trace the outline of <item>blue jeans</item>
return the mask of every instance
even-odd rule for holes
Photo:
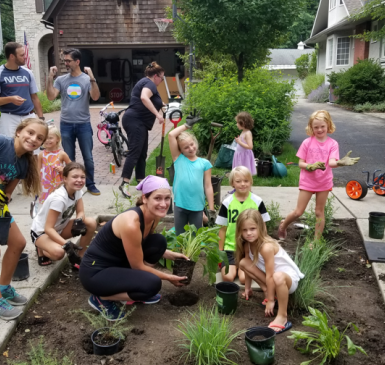
[[[83,158],[86,171],[86,186],[89,187],[94,185],[94,163],[92,154],[93,144],[93,131],[90,123],[70,123],[60,122],[60,130],[62,138],[62,143],[64,150],[68,155],[71,161],[76,161],[75,148],[75,144],[77,138],[79,145]]]

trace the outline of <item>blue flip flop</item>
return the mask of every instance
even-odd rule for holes
[[[281,328],[281,330],[276,332],[276,335],[280,334],[292,328],[292,323],[288,321],[284,326],[271,322],[268,327],[270,328],[274,327],[279,328]]]

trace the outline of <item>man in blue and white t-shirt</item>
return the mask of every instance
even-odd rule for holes
[[[34,110],[40,119],[44,120],[41,104],[37,95],[38,89],[32,71],[25,67],[25,53],[23,45],[15,42],[10,42],[5,45],[4,51],[7,61],[5,65],[0,66],[0,133],[10,137],[14,137],[15,131],[22,120],[29,118],[36,117]]]

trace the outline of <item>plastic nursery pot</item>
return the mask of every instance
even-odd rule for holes
[[[105,328],[101,328],[97,330],[92,333],[91,338],[93,345],[93,353],[96,355],[102,355],[100,356],[107,355],[112,355],[118,352],[119,348],[119,343],[121,339],[120,338],[111,344],[104,345],[102,344],[97,343],[98,337],[99,331],[106,329],[108,329],[106,326]]]
[[[19,281],[27,279],[30,275],[29,271],[28,254],[26,253],[22,253],[20,257],[15,271],[12,278],[13,281]]]
[[[273,162],[260,160],[257,164],[257,176],[262,177],[267,177],[271,176],[273,167],[272,163]]]
[[[5,245],[7,244],[9,231],[12,217],[0,217],[0,245]]]
[[[250,359],[253,364],[262,365],[272,364],[274,362],[275,348],[275,339],[276,333],[273,329],[266,327],[253,327],[249,328],[245,334],[245,341],[249,356]]]
[[[381,212],[369,212],[369,237],[372,238],[377,239],[381,239],[384,237],[385,223],[385,213]]]
[[[218,308],[219,313],[227,315],[235,313],[237,307],[238,299],[238,293],[240,288],[237,284],[230,282],[222,282],[217,284],[216,285],[216,300]]]
[[[214,201],[214,205],[220,206],[221,204],[221,186],[222,178],[216,176],[212,176],[211,178],[212,188],[213,186]]]
[[[187,276],[187,279],[181,280],[180,283],[187,285],[191,282],[192,277],[196,262],[183,259],[175,259],[174,262],[173,271],[173,275],[180,276]]]

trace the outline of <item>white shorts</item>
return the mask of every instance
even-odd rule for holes
[[[300,279],[296,277],[296,278],[291,277],[292,281],[292,284],[289,290],[289,294],[291,294],[295,292],[298,286],[299,282]]]
[[[37,114],[33,113],[28,114],[30,115],[22,116],[2,112],[0,118],[0,133],[7,136],[8,137],[14,138],[16,129],[19,124],[24,120],[28,118],[35,118]],[[34,155],[38,155],[40,152],[40,148],[39,148],[34,151]]]

